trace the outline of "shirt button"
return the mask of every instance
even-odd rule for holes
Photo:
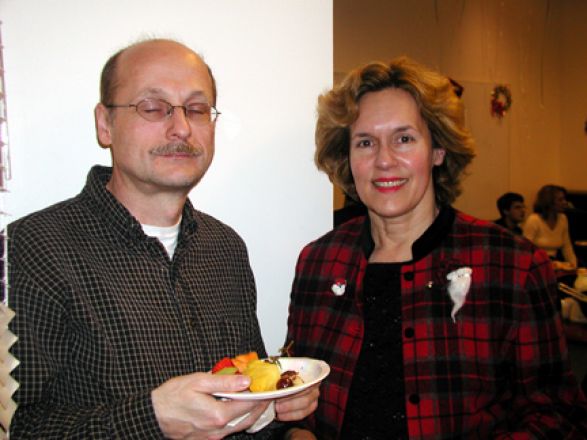
[[[405,329],[404,332],[405,337],[410,338],[414,337],[415,332],[413,328],[409,327]]]
[[[420,403],[420,399],[419,395],[415,394],[411,394],[409,397],[409,402],[415,405],[419,404]]]
[[[404,279],[407,281],[413,281],[414,277],[414,273],[412,272],[406,272],[404,275]]]

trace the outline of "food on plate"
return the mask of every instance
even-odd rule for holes
[[[271,357],[268,359],[260,360],[256,352],[250,352],[248,353],[239,355],[233,358],[226,357],[217,362],[212,369],[213,374],[227,375],[228,374],[245,374],[251,378],[251,383],[248,389],[252,392],[261,392],[287,388],[302,384],[303,381],[297,372],[289,370],[282,373],[278,357]]]
[[[276,389],[277,382],[280,380],[281,374],[279,367],[276,363],[267,362],[263,360],[254,360],[249,362],[246,369],[243,373],[251,378],[251,382],[249,388],[251,392],[256,392],[271,391]]]
[[[283,389],[303,384],[304,382],[296,371],[289,370],[281,373],[280,378],[276,385],[276,389]]]
[[[234,364],[231,358],[225,357],[216,363],[212,369],[212,374],[234,374],[239,370]]]
[[[257,353],[254,351],[238,355],[231,359],[235,367],[237,367],[239,372],[242,373],[245,371],[249,362],[259,359]]]

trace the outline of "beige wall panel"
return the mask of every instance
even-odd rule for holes
[[[445,73],[465,86],[464,100],[467,107],[468,124],[477,142],[478,154],[465,185],[465,191],[456,206],[482,218],[494,218],[497,214],[494,201],[502,192],[511,190],[522,193],[530,206],[538,188],[547,183],[557,183],[576,190],[587,190],[587,136],[583,130],[587,116],[587,52],[584,45],[587,40],[587,2],[582,0],[415,0],[408,2],[400,0],[336,0],[334,4],[334,66],[337,76],[370,60],[385,60],[404,54]],[[514,105],[502,121],[490,116],[490,93],[494,86],[502,83],[510,86]]]

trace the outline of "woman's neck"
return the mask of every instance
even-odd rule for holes
[[[430,226],[434,221],[440,210],[434,205],[431,210],[414,215],[403,216],[402,218],[387,218],[379,216],[371,212],[369,216],[371,223],[371,232],[374,243],[374,249],[369,258],[369,262],[400,262],[412,260],[412,245]]]

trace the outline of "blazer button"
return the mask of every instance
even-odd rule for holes
[[[411,394],[409,397],[409,402],[415,405],[419,404],[420,403],[420,399],[419,395],[415,394]]]
[[[404,275],[404,279],[407,281],[413,281],[414,277],[414,273],[412,272],[406,272]]]
[[[405,337],[410,338],[414,337],[415,332],[413,328],[409,327],[405,329],[404,332]]]

